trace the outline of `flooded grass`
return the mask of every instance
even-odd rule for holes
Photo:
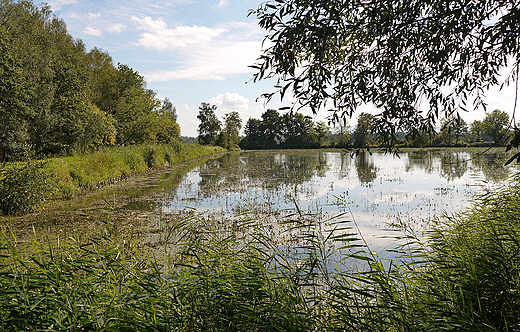
[[[293,213],[297,207],[306,213],[319,213],[330,216],[349,212],[349,218],[356,220],[363,235],[371,246],[380,254],[393,245],[390,240],[395,234],[395,229],[421,231],[428,229],[430,219],[445,211],[452,212],[461,211],[468,206],[474,194],[492,190],[514,172],[514,168],[506,168],[502,166],[509,156],[501,149],[490,150],[471,148],[467,149],[408,149],[401,152],[400,158],[382,154],[361,154],[352,159],[350,154],[332,150],[267,151],[232,153],[213,160],[190,171],[162,202],[162,213],[194,209],[203,215],[225,218],[241,211],[254,209],[268,218],[272,214],[276,220],[281,215]]]

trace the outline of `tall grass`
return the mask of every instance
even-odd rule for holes
[[[432,231],[422,237],[408,236],[408,246],[402,248],[403,257],[389,262],[382,260],[370,250],[356,231],[355,223],[342,215],[328,219],[316,214],[305,214],[298,210],[274,224],[253,212],[243,212],[231,220],[197,217],[193,213],[182,218],[161,215],[162,234],[150,247],[130,234],[121,234],[117,220],[105,220],[105,229],[97,236],[84,239],[80,237],[64,239],[48,237],[46,242],[21,243],[9,232],[3,233],[0,245],[0,331],[26,330],[69,331],[346,331],[520,331],[520,279],[519,184],[514,185],[481,197],[468,212],[439,218]]]
[[[94,188],[152,169],[158,169],[168,167],[178,163],[224,151],[219,147],[202,146],[197,144],[179,144],[173,145],[147,145],[120,147],[107,147],[91,153],[68,157],[48,159],[44,161],[35,161],[31,160],[21,163],[4,164],[0,169],[0,212],[4,214],[22,213],[27,212],[46,199],[68,199],[73,197],[83,190]]]

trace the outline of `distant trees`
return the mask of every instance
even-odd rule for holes
[[[372,132],[375,122],[375,117],[368,113],[363,112],[359,115],[356,127],[353,135],[354,143],[354,147],[361,148],[365,147],[369,144],[373,143],[375,139],[372,134]]]
[[[380,146],[381,138],[374,133],[374,126],[376,122],[375,116],[368,113],[362,113],[358,116],[356,126],[352,128],[346,124],[334,128],[334,134],[324,122],[315,122],[310,118],[299,113],[291,112],[281,115],[275,110],[269,109],[262,114],[261,119],[249,118],[245,125],[244,131],[245,137],[238,143],[242,149],[311,148],[331,147],[340,148],[359,148]],[[506,141],[499,139],[508,133],[509,116],[504,112],[496,110],[487,114],[483,120],[475,120],[469,126],[461,117],[452,117],[442,120],[438,132],[434,132],[417,130],[414,135],[407,136],[403,133],[396,133],[399,145],[405,147],[454,146],[502,144]]]
[[[216,115],[214,111],[218,108],[214,105],[207,103],[202,102],[199,108],[199,113],[197,117],[200,122],[198,128],[198,140],[201,145],[216,145],[216,141],[218,136],[221,129],[221,124]]]
[[[204,145],[217,145],[227,149],[237,148],[239,140],[239,133],[242,126],[242,121],[238,112],[234,111],[230,113],[225,114],[222,123],[215,114],[218,106],[203,102],[199,108],[199,113],[197,117],[200,122],[198,128],[198,143]]]
[[[239,133],[242,126],[242,120],[238,112],[234,111],[224,115],[224,131],[228,138],[228,145],[233,147],[237,147],[239,142]]]
[[[245,136],[240,142],[240,147],[246,149],[263,149],[286,148],[316,148],[329,146],[331,133],[329,128],[322,122],[315,123],[311,118],[300,113],[295,112],[291,112],[281,115],[276,110],[268,109],[262,114],[261,119],[250,118],[246,123],[245,128]]]
[[[458,117],[454,117],[450,118],[441,120],[441,127],[439,135],[438,145],[450,146],[462,144],[463,142],[468,140],[468,127],[466,123],[462,118]]]
[[[509,118],[508,114],[504,112],[497,109],[490,113],[486,113],[486,115],[482,123],[482,130],[484,134],[492,138],[493,142],[497,143],[505,138],[507,128],[509,124]]]
[[[172,142],[178,139],[180,132],[173,106],[169,105],[169,111],[163,107],[153,91],[147,89],[145,80],[138,72],[123,64],[116,66],[108,53],[97,48],[87,51],[83,42],[74,38],[68,33],[64,22],[52,14],[47,4],[36,8],[31,1],[2,0],[0,7],[0,160],[14,159],[23,151],[34,151],[37,155],[56,154],[68,154],[75,150],[83,150],[111,144],[130,144],[146,142]]]
[[[474,142],[478,143],[483,141],[483,130],[482,121],[476,120],[470,124],[469,131],[469,138],[470,142]]]

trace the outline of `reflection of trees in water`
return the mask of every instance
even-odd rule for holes
[[[346,153],[344,152],[340,154],[339,163],[335,164],[334,171],[337,177],[340,179],[347,177],[350,172],[352,160],[353,160],[350,153]]]
[[[374,164],[373,160],[370,154],[366,153],[359,153],[355,158],[355,165],[359,181],[363,184],[367,184],[373,182],[377,177],[377,168]]]
[[[432,150],[416,150],[407,153],[408,161],[405,167],[406,173],[414,169],[420,169],[424,170],[424,171],[429,174],[435,171],[435,165],[434,154]]]
[[[437,172],[436,168],[439,167],[439,175],[449,181],[460,178],[471,168],[479,168],[484,174],[486,179],[497,182],[505,180],[509,176],[509,172],[508,168],[503,166],[509,155],[503,150],[484,153],[482,149],[476,150],[457,150],[453,151],[448,149],[427,149],[408,152],[408,162],[404,168],[408,172],[414,169],[422,169],[428,173]]]
[[[486,153],[481,155],[476,153],[472,153],[472,158],[476,158],[473,161],[473,165],[478,168],[482,170],[487,179],[495,182],[499,182],[507,179],[509,175],[509,170],[507,166],[504,166],[508,156],[504,153]]]
[[[375,163],[373,156],[367,153],[360,153],[353,159],[349,153],[336,154],[317,150],[288,150],[284,151],[263,151],[227,153],[216,159],[209,160],[199,167],[200,175],[199,186],[204,195],[210,195],[232,189],[234,191],[245,191],[253,187],[259,187],[271,190],[286,191],[292,194],[313,191],[311,181],[316,176],[325,176],[329,169],[329,165],[333,165],[335,175],[340,179],[346,177],[351,172],[351,168],[355,167],[359,181],[363,185],[371,183],[376,179],[380,170]],[[428,173],[437,173],[442,177],[450,181],[460,178],[470,169],[477,167],[482,170],[485,176],[492,181],[502,181],[508,177],[508,169],[502,166],[507,159],[507,155],[503,152],[488,153],[479,157],[483,150],[423,149],[407,152],[408,160],[405,166],[405,171],[409,172],[415,169],[421,169]]]
[[[243,182],[246,187],[258,186],[268,188],[276,189],[282,186],[297,186],[309,181],[316,176],[325,176],[328,169],[328,165],[326,153],[321,151],[311,150],[307,151],[298,150],[296,151],[281,151],[277,153],[270,151],[264,151],[240,153],[239,152],[226,154],[217,159],[208,161],[207,163],[200,167],[200,174],[201,180],[198,185],[203,189],[224,189],[217,186],[226,187],[231,186],[235,188],[240,186]],[[247,182],[242,180],[247,179]]]
[[[239,152],[235,152],[231,153],[228,153],[216,159],[209,160],[199,168],[199,175],[201,179],[198,184],[201,188],[214,187],[220,185],[234,186],[239,184],[241,181],[241,175],[243,171],[242,163]]]
[[[449,152],[445,152],[440,154],[440,160],[441,164],[440,173],[439,171],[440,176],[450,181],[460,178],[465,174],[468,169],[468,162],[470,157],[467,153]]]

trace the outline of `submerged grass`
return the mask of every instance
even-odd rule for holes
[[[0,331],[42,330],[51,331],[388,331],[520,331],[520,186],[516,179],[513,185],[481,197],[468,212],[439,218],[432,231],[420,238],[410,235],[401,258],[390,262],[382,261],[370,251],[357,233],[355,224],[341,215],[324,221],[319,215],[304,214],[299,210],[279,221],[280,234],[273,234],[271,225],[253,212],[244,212],[228,223],[191,214],[182,218],[164,215],[161,221],[166,227],[160,246],[148,247],[139,240],[120,233],[117,220],[108,219],[102,232],[87,239],[76,236],[65,239],[48,237],[46,242],[20,242],[10,232],[2,233],[0,245]]]

